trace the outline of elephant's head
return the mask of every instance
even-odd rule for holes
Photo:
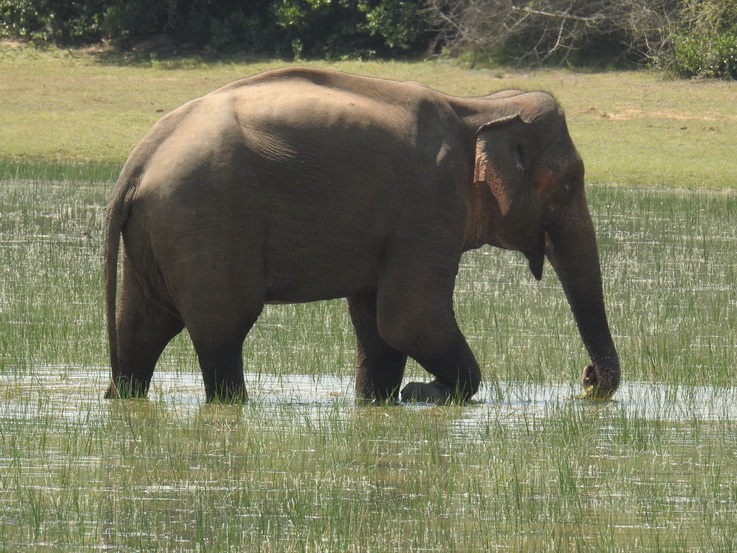
[[[585,197],[583,163],[569,135],[564,115],[554,100],[546,94],[533,93],[518,95],[504,100],[510,113],[481,125],[476,134],[474,175],[471,193],[472,232],[468,242],[479,245],[485,243],[522,252],[528,259],[531,272],[538,280],[542,277],[544,258],[548,258],[561,281],[592,363],[584,369],[583,382],[587,396],[602,398],[611,396],[617,388],[620,378],[620,366],[607,321],[602,291],[601,275],[594,229]]]

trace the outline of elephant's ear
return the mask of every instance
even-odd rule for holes
[[[505,127],[521,121],[519,115],[511,115],[484,124],[477,130],[476,137],[474,183],[483,184],[489,189],[497,204],[500,211],[503,216],[510,211],[514,198],[515,187],[521,184],[525,169],[524,159],[519,148],[514,146]]]
[[[474,183],[481,186],[486,186],[494,199],[502,218],[508,215],[517,201],[523,206],[525,195],[529,196],[529,192],[525,190],[524,180],[527,167],[520,135],[520,130],[511,127],[527,124],[519,115],[511,115],[484,124],[478,130],[476,136]],[[525,252],[533,276],[539,281],[542,277],[545,247],[544,238],[541,237],[541,244],[533,251]],[[516,216],[520,216],[519,208]]]

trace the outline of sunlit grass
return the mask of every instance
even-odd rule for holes
[[[99,342],[104,335],[101,320],[100,286],[101,282],[101,241],[103,217],[102,206],[108,185],[62,182],[18,181],[14,183],[3,183],[0,195],[0,300],[0,367],[10,370],[29,368],[40,362],[69,363],[77,365],[99,364]]]
[[[734,194],[648,193],[602,188],[599,194],[592,194],[594,208],[600,215],[600,249],[608,281],[607,290],[614,329],[618,335],[624,363],[636,379],[678,383],[729,386],[734,384],[735,350],[737,331],[737,302],[734,293],[737,276],[737,265],[729,252],[737,242],[737,231],[731,221],[737,220],[737,199]]]
[[[737,133],[737,88],[733,82],[670,81],[657,72],[580,73],[550,70],[522,72],[501,68],[472,70],[455,63],[439,61],[355,62],[329,62],[313,61],[300,64],[399,80],[414,80],[452,95],[477,96],[504,89],[543,90],[554,93],[566,111],[572,135],[586,162],[589,181],[595,183],[701,189],[721,189],[737,187],[737,166],[734,162],[734,137]],[[139,57],[135,60],[75,51],[14,49],[0,43],[0,121],[0,159],[52,163],[68,161],[104,163],[103,172],[114,166],[120,167],[138,141],[163,114],[228,82],[270,69],[294,65],[294,61],[239,58],[158,60]],[[14,168],[0,163],[0,177],[13,177]]]

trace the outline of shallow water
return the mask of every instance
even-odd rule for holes
[[[525,419],[531,415],[548,416],[563,404],[579,405],[581,409],[593,408],[615,410],[624,415],[664,422],[681,422],[696,419],[703,421],[737,421],[737,387],[684,386],[625,381],[611,401],[581,400],[575,397],[582,392],[578,385],[556,383],[550,384],[507,382],[500,381],[491,385],[483,384],[471,403],[459,408],[463,413],[462,419],[470,424],[492,412],[502,421],[512,425],[520,418]],[[58,416],[75,418],[79,412],[98,412],[102,416],[112,402],[101,399],[109,374],[109,369],[45,365],[36,367],[32,375],[19,375],[5,379],[0,385],[0,417],[12,417],[21,414],[33,416],[36,409],[50,410]],[[354,378],[323,375],[285,374],[279,376],[264,374],[245,374],[250,403],[264,409],[284,409],[291,405],[300,406],[303,413],[320,412],[328,406],[352,413],[361,406],[355,404]],[[200,413],[205,400],[200,373],[177,371],[160,371],[155,374],[147,402],[165,406],[179,417],[186,419]],[[402,404],[397,409],[437,409],[432,404]]]

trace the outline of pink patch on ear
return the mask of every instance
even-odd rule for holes
[[[474,178],[474,183],[481,183],[487,186],[495,199],[502,215],[506,215],[510,211],[511,203],[506,192],[502,177],[494,168],[487,155],[484,151],[483,145],[477,142],[476,151],[476,158]]]

